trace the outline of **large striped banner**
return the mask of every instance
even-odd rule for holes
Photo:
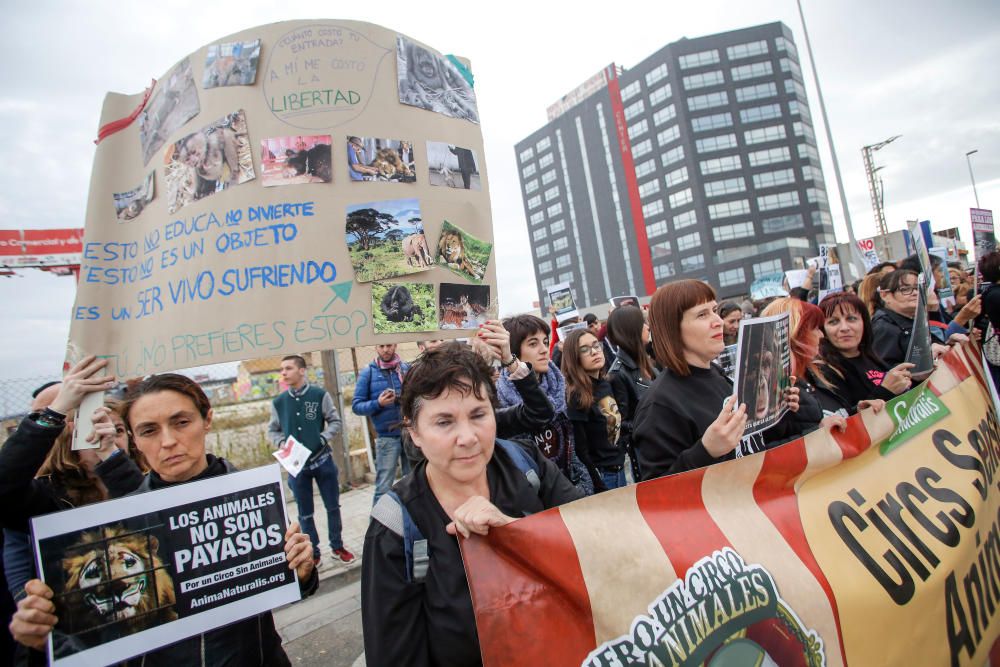
[[[819,431],[764,453],[606,493],[523,519],[462,543],[485,665],[583,665],[591,667],[634,665],[985,665],[1000,631],[1000,535],[996,473],[1000,460],[1000,429],[978,349],[970,345],[949,352],[927,383],[892,401],[880,415],[867,411],[848,420],[846,433]]]

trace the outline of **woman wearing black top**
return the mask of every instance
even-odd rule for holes
[[[634,480],[640,479],[638,464],[631,438],[634,417],[639,401],[649,388],[650,384],[659,374],[646,352],[647,345],[650,341],[649,329],[642,310],[634,306],[624,306],[611,311],[607,321],[607,336],[618,349],[617,357],[609,370],[608,377],[621,417],[621,432],[618,445],[628,453]],[[737,306],[736,310],[742,318],[742,313]]]
[[[986,330],[987,323],[992,324],[991,339],[1000,334],[1000,252],[995,251],[985,255],[979,260],[978,267],[983,279],[982,304],[982,311],[986,321],[980,321],[979,325],[981,329]],[[989,369],[995,385],[1000,386],[1000,365],[995,365],[988,361]],[[991,347],[995,340],[990,340],[984,337],[983,344],[990,343]]]
[[[880,281],[879,292],[883,305],[872,316],[873,352],[889,366],[895,366],[905,361],[919,299],[918,276],[914,271],[902,269],[884,274]],[[932,347],[936,358],[948,350],[936,337]]]
[[[708,284],[695,280],[683,280],[661,286],[653,296],[649,310],[653,344],[658,359],[665,369],[655,381],[640,403],[635,416],[633,437],[643,481],[710,465],[720,461],[762,450],[767,442],[776,442],[799,435],[797,428],[787,416],[762,434],[742,439],[747,416],[746,405],[734,406],[733,384],[713,362],[724,348],[722,320],[716,312],[715,292]],[[789,412],[798,412],[799,389],[791,386],[787,391]]]
[[[599,479],[595,480],[595,487],[599,490],[609,490],[627,485],[624,470],[624,450],[618,446],[621,423],[621,416],[610,385],[604,373],[604,356],[601,342],[588,331],[579,329],[572,332],[564,342],[561,368],[566,380],[567,414],[573,426],[574,440],[578,455],[586,466],[597,471]]]
[[[820,355],[826,380],[832,385],[829,389],[821,388],[817,395],[825,412],[836,412],[846,416],[866,407],[865,403],[877,400],[887,401],[908,390],[912,384],[910,370],[914,364],[901,363],[891,368],[874,353],[871,322],[864,304],[856,295],[845,293],[835,293],[827,296],[819,305],[824,314],[824,338],[820,344]]]
[[[515,450],[496,444],[495,397],[489,366],[477,355],[457,344],[448,344],[426,352],[415,361],[407,375],[400,406],[404,425],[426,458],[392,488],[397,499],[385,494],[373,509],[365,540],[362,564],[362,614],[366,662],[373,667],[404,665],[415,667],[480,665],[481,658],[471,597],[457,537],[467,537],[473,532],[483,535],[516,519],[583,497],[534,444],[509,443]],[[426,541],[429,556],[422,582],[408,566],[401,505]],[[529,457],[537,473],[536,488],[511,456]],[[381,521],[390,518],[394,502],[398,532]]]

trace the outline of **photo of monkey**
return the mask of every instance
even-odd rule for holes
[[[412,283],[372,282],[372,317],[376,334],[432,331],[437,330],[437,310],[435,304],[434,285],[430,283]]]
[[[154,198],[154,172],[151,171],[141,185],[124,193],[113,193],[114,204],[116,216],[119,222],[125,222],[135,219]]]
[[[478,124],[479,120],[476,98],[472,85],[472,75],[456,61],[452,61],[398,35],[397,40],[397,65],[399,102],[455,118],[463,119]]]
[[[152,156],[163,146],[173,133],[201,111],[189,57],[179,63],[164,77],[156,82],[153,92],[143,111],[138,115],[140,141],[143,154],[143,164],[147,164]]]
[[[451,188],[480,191],[481,185],[477,156],[473,150],[442,142],[427,141],[428,180],[432,186],[443,186]]]
[[[788,313],[776,316],[741,320],[738,337],[734,384],[737,394],[737,404],[746,404],[747,421],[743,437],[768,429],[779,420],[788,409],[784,391],[790,386],[791,360],[788,331],[789,325]]]
[[[190,134],[167,148],[164,154],[167,206],[170,214],[193,202],[235,185],[244,183],[255,178],[252,154],[244,111],[239,110],[216,121],[197,132]]]

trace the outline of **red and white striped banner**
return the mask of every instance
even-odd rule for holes
[[[594,496],[524,519],[462,543],[485,665],[698,665],[985,664],[1000,630],[1000,533],[996,471],[1000,464],[1000,430],[977,348],[970,346],[949,352],[923,391],[919,387],[889,404],[883,413],[852,416],[845,433],[821,431],[760,454]]]

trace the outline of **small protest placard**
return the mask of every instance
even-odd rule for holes
[[[559,323],[579,315],[572,293],[569,283],[560,283],[547,288],[549,303],[555,310],[554,316]]]
[[[283,549],[287,522],[279,467],[274,465],[169,487],[143,494],[32,518],[32,530],[37,572],[53,591],[58,621],[48,641],[49,663],[62,666],[114,663],[300,599],[296,573],[288,567]]]
[[[914,379],[921,380],[931,373],[934,367],[933,351],[927,311],[926,296],[923,273],[918,279],[918,291],[919,297],[906,353],[905,362],[915,364],[911,371]]]
[[[641,307],[638,296],[632,295],[626,295],[624,296],[618,296],[610,298],[610,304],[612,309],[627,306]]]
[[[585,329],[589,327],[586,322],[579,322],[556,328],[560,341],[565,341],[572,332],[579,329]]]
[[[791,357],[789,343],[789,313],[774,316],[741,320],[738,338],[734,384],[737,394],[737,404],[746,404],[748,416],[743,438],[767,429],[780,420],[787,410],[785,391],[790,385],[791,369]]]
[[[312,453],[312,451],[292,436],[288,436],[285,441],[278,450],[272,453],[275,458],[286,470],[293,477],[299,474]]]

